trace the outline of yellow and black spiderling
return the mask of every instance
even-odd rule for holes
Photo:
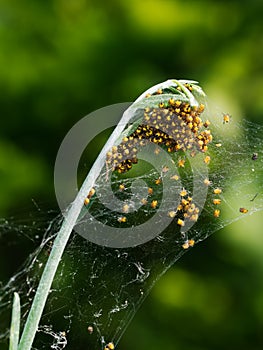
[[[197,107],[192,107],[189,103],[173,99],[171,99],[167,102],[161,102],[158,108],[154,108],[146,107],[143,112],[143,117],[142,122],[131,135],[124,137],[122,141],[118,146],[114,146],[107,154],[106,163],[108,167],[120,173],[126,172],[132,168],[138,161],[137,155],[140,149],[149,141],[159,146],[163,146],[170,154],[178,151],[197,150],[205,153],[208,149],[208,145],[212,140],[212,135],[210,129],[208,131],[209,121],[203,123],[200,116],[205,107],[202,103]],[[158,90],[155,94],[162,94],[162,90]],[[186,88],[191,89],[190,85]]]
[[[157,205],[158,205],[158,201],[157,200],[153,200],[151,203],[151,205],[152,209],[156,209]]]
[[[213,191],[214,194],[221,194],[222,193],[222,189],[220,188],[215,188]]]
[[[90,202],[91,197],[93,197],[95,193],[95,189],[93,188],[91,188],[90,192],[89,192],[87,197],[85,198],[84,203],[85,206],[88,206]]]
[[[193,88],[191,84],[187,83],[184,84],[184,85],[191,93],[193,90]]]
[[[211,181],[207,178],[205,178],[203,182],[206,186],[210,186],[211,185]]]
[[[114,350],[115,348],[114,344],[111,342],[107,344],[104,348],[104,350]]]
[[[180,226],[184,226],[185,224],[185,223],[182,219],[178,219],[177,222],[178,225]]]
[[[187,249],[194,246],[195,245],[195,241],[192,239],[185,241],[183,245],[182,246],[183,249]]]
[[[118,218],[118,222],[120,223],[124,223],[127,222],[127,218],[124,216],[122,216]]]
[[[223,123],[226,124],[230,122],[230,118],[231,118],[229,114],[224,114],[223,117]]]
[[[214,210],[214,214],[213,214],[215,218],[219,218],[220,214],[221,213],[219,209],[215,209],[217,210]]]

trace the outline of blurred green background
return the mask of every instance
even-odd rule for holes
[[[53,168],[57,150],[67,131],[81,118],[95,109],[118,102],[132,101],[148,87],[170,78],[198,80],[211,100],[216,102],[220,110],[231,113],[235,120],[244,118],[262,124],[263,112],[263,33],[263,1],[244,0],[240,1],[164,1],[114,0],[104,1],[78,0],[0,0],[0,108],[1,112],[0,135],[0,218],[30,225],[30,212],[38,211],[42,221],[49,210],[57,211],[53,185]],[[119,350],[164,349],[210,350],[221,349],[263,349],[263,261],[262,212],[217,233],[191,251],[159,281],[126,332],[119,346]],[[0,271],[2,281],[6,281],[19,266],[33,246],[30,240],[16,249],[1,240]]]

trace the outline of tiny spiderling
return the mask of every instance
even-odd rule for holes
[[[179,219],[178,218],[177,224],[180,226],[184,226],[185,224],[185,222],[183,220]]]
[[[224,114],[223,117],[223,122],[224,124],[229,123],[230,119],[230,115],[228,114]]]
[[[219,218],[220,214],[220,210],[219,209],[215,209],[217,210],[214,210],[214,216],[215,218]]]
[[[158,201],[157,200],[153,200],[151,203],[151,207],[154,209],[157,207],[158,203]]]
[[[114,350],[115,348],[114,344],[112,342],[108,343],[105,347],[104,350]]]
[[[219,188],[215,188],[213,192],[215,194],[221,194],[222,192],[223,191]]]

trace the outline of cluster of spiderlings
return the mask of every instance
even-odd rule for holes
[[[172,211],[167,214],[171,217],[175,217],[176,216],[178,217],[177,221],[177,225],[181,226],[181,227],[185,226],[185,220],[187,219],[191,221],[196,222],[198,219],[200,210],[199,209],[193,202],[193,201],[192,197],[188,196],[188,192],[184,189],[180,192],[181,199],[180,203],[177,207],[176,211]],[[187,249],[194,246],[195,242],[193,239],[189,239],[191,240],[186,240],[182,245],[182,249]]]
[[[187,219],[191,221],[195,222],[198,220],[199,214],[199,209],[193,202],[193,201],[192,197],[190,197],[185,189],[183,189],[180,193],[181,199],[180,204],[177,206],[176,211],[171,211],[167,214],[171,217],[175,217],[177,214],[179,217],[177,223],[178,225],[183,227],[185,224],[185,220]]]
[[[221,203],[221,199],[219,198],[215,198],[213,199],[213,203],[215,206],[219,206]],[[218,210],[217,207],[214,211],[214,217],[217,218],[219,217],[221,212],[219,208]],[[220,195],[222,192],[223,191],[219,188],[215,188],[213,192],[216,195]]]
[[[208,149],[208,145],[212,140],[211,132],[208,128],[210,123],[209,121],[203,122],[200,116],[204,109],[203,103],[197,107],[193,107],[188,103],[178,100],[170,99],[167,104],[160,103],[158,108],[145,108],[144,111],[142,122],[132,134],[123,138],[122,142],[118,146],[114,146],[107,154],[106,165],[121,173],[125,172],[132,168],[132,165],[138,162],[137,154],[141,147],[145,146],[147,141],[149,141],[159,146],[163,146],[171,153],[181,150],[191,150],[193,156],[196,149],[205,153]],[[161,90],[157,93],[162,94]]]

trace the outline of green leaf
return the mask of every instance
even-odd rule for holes
[[[10,337],[9,350],[17,350],[18,348],[19,337],[20,327],[20,320],[21,312],[20,303],[20,299],[18,293],[15,292],[14,295],[12,313],[11,325],[10,332]]]

